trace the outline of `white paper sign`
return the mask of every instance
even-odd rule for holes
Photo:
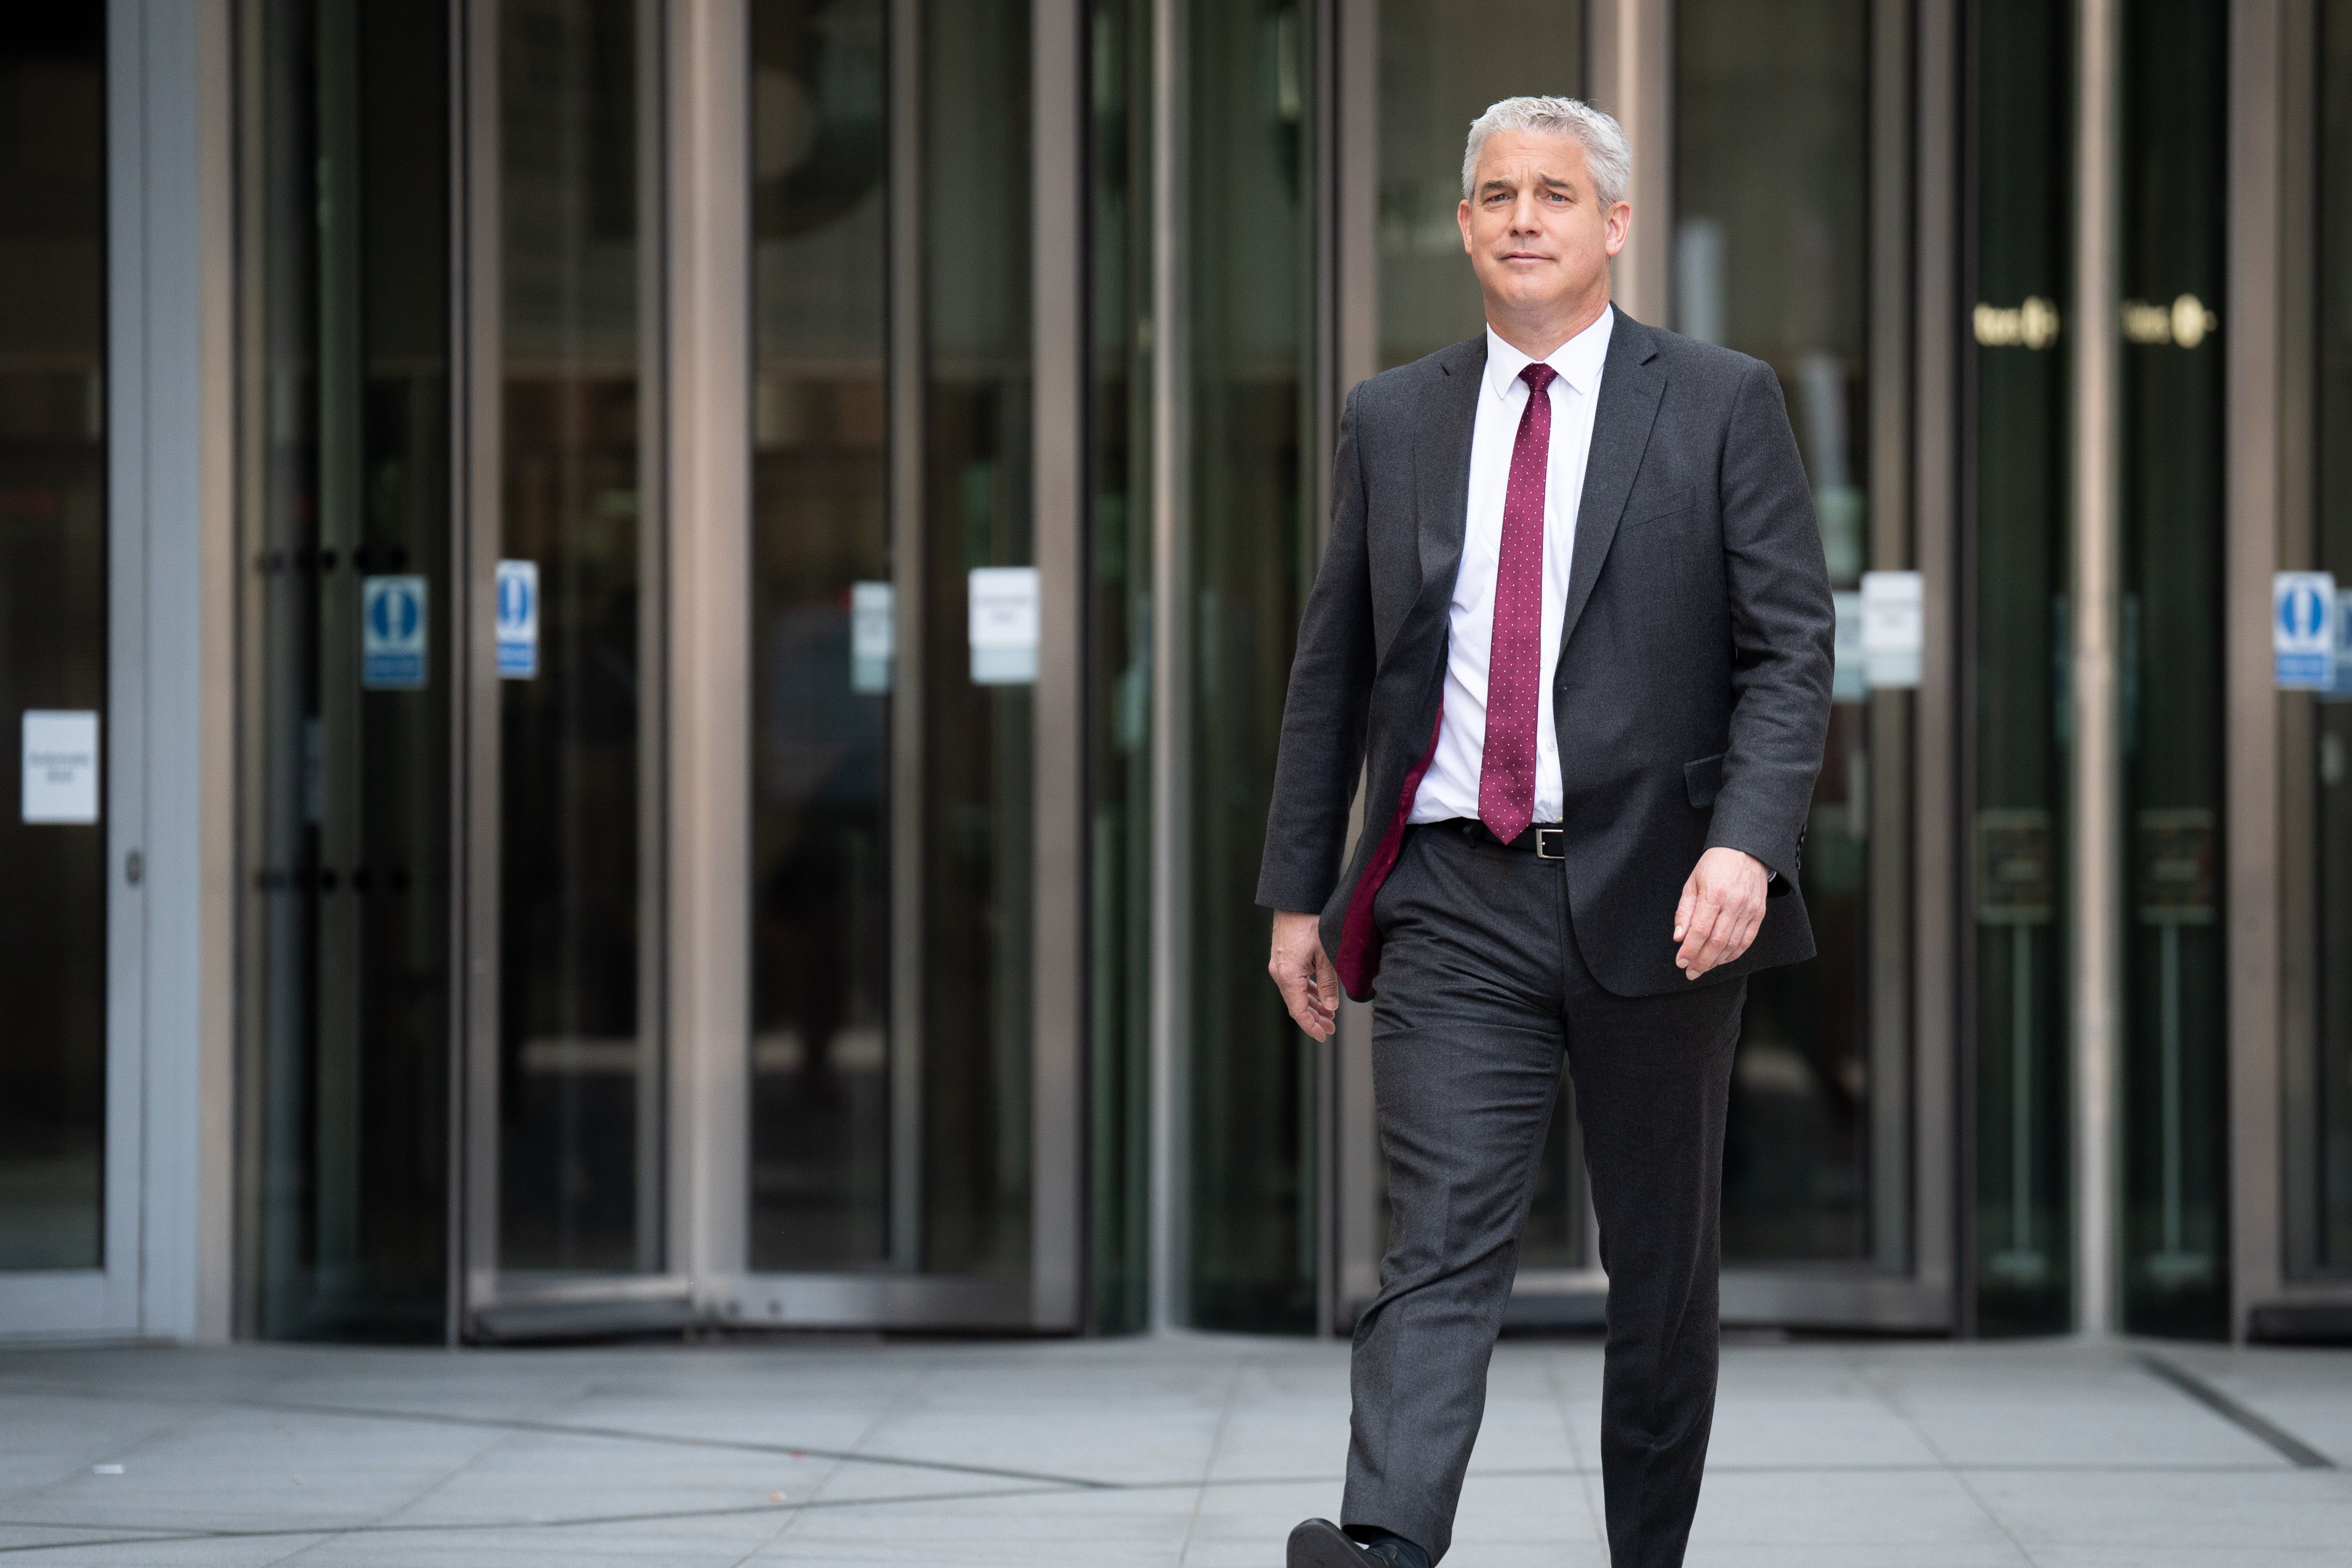
[[[530,679],[537,677],[539,658],[539,585],[535,560],[502,559],[497,562],[495,582],[495,640],[498,674],[501,678]]]
[[[22,715],[22,821],[26,823],[96,823],[100,819],[99,759],[100,733],[99,714],[89,711],[27,710]]]
[[[857,581],[850,586],[850,681],[853,693],[871,695],[889,692],[895,644],[895,597],[893,585],[887,581]]]
[[[980,685],[1033,684],[1035,680],[1040,622],[1038,573],[1034,567],[973,568],[969,576],[968,623],[973,683]]]
[[[1915,570],[1885,570],[1862,573],[1862,642],[1868,686],[1882,689],[1911,689],[1919,686],[1921,656],[1924,644],[1924,591],[1921,574]]]

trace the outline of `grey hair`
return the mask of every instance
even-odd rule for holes
[[[1530,131],[1570,135],[1584,147],[1598,204],[1604,210],[1624,200],[1631,173],[1632,152],[1622,128],[1612,116],[1579,99],[1559,97],[1523,96],[1502,99],[1489,106],[1470,126],[1462,172],[1463,200],[1472,197],[1477,161],[1489,136],[1500,131]]]

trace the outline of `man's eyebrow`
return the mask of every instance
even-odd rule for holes
[[[1535,177],[1536,183],[1574,194],[1576,188],[1572,181],[1568,178],[1538,172]],[[1482,183],[1479,189],[1481,194],[1500,191],[1508,191],[1516,187],[1513,182],[1498,176]]]

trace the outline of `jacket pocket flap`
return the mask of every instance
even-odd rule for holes
[[[1688,800],[1694,808],[1706,808],[1714,802],[1720,790],[1725,754],[1720,753],[1686,763],[1684,768]]]
[[[1670,492],[1664,496],[1645,497],[1630,510],[1625,528],[1632,528],[1681,516],[1689,511],[1696,502],[1696,487],[1686,487],[1677,492]]]

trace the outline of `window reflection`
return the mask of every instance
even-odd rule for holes
[[[752,1158],[750,1257],[755,1270],[877,1266],[889,1259],[889,1093],[888,716],[896,677],[896,598],[890,572],[887,501],[885,8],[881,0],[761,0],[751,8],[754,372]]]
[[[504,336],[503,558],[536,563],[539,605],[538,673],[501,682],[500,1257],[507,1269],[629,1273],[658,1268],[658,1015],[649,981],[659,926],[647,917],[648,765],[655,762],[656,580],[646,569],[658,532],[646,508],[644,451],[654,403],[643,364],[647,244],[656,232],[642,172],[639,0],[501,0],[499,57]]]
[[[103,7],[85,5],[15,8],[0,25],[0,722],[12,747],[26,740],[26,713],[71,714],[70,733],[100,740],[108,679],[105,323],[106,157]],[[101,1188],[105,1117],[106,843],[100,802],[103,747],[91,777],[45,821],[18,808],[0,818],[0,984],[12,1046],[0,1050],[0,1270],[96,1269],[101,1264]]]
[[[1972,237],[1970,536],[1974,550],[1975,810],[1970,873],[1975,925],[1978,1326],[1987,1333],[2061,1331],[2070,1320],[2063,903],[2065,777],[2057,674],[2064,656],[2068,389],[2065,324],[2053,302],[2066,298],[2071,187],[2066,177],[2071,16],[2033,0],[2000,0],[1974,9],[1975,101],[1969,116]]]
[[[1266,917],[1254,902],[1285,691],[1314,538],[1311,505],[1322,456],[1313,449],[1315,152],[1309,132],[1311,5],[1220,0],[1191,6],[1189,111],[1191,119],[1192,601],[1185,608],[1192,647],[1191,779],[1191,1319],[1202,1327],[1301,1331],[1312,1326],[1315,1301],[1314,1052],[1265,979]]]
[[[1151,517],[1148,340],[1140,328],[1150,308],[1150,0],[1093,0],[1088,10],[1091,40],[1088,266],[1092,289],[1089,332],[1088,764],[1091,812],[1088,1132],[1090,1160],[1089,1255],[1093,1264],[1094,1324],[1104,1333],[1139,1329],[1147,1317],[1150,886]]]
[[[2220,333],[2197,307],[2160,312],[2161,338],[2133,304],[2223,298],[2227,127],[2227,7],[2178,0],[2126,11],[2121,60],[2126,168],[2122,220],[2122,701],[2125,996],[2123,1082],[2123,1301],[2126,1326],[2137,1333],[2225,1334],[2227,1327],[2224,1011],[2219,912],[2221,894],[2223,362]]]
[[[1870,7],[1862,0],[1686,0],[1677,6],[1674,274],[1675,329],[1759,357],[1778,372],[1809,477],[1841,619],[1858,621],[1860,578],[1869,559],[1866,484]],[[1723,1242],[1727,1260],[1847,1260],[1871,1254],[1867,998],[1871,742],[1875,715],[1858,664],[1842,651],[1836,697],[1803,851],[1802,886],[1820,951],[1815,960],[1752,977],[1736,1065],[1726,1155]]]

